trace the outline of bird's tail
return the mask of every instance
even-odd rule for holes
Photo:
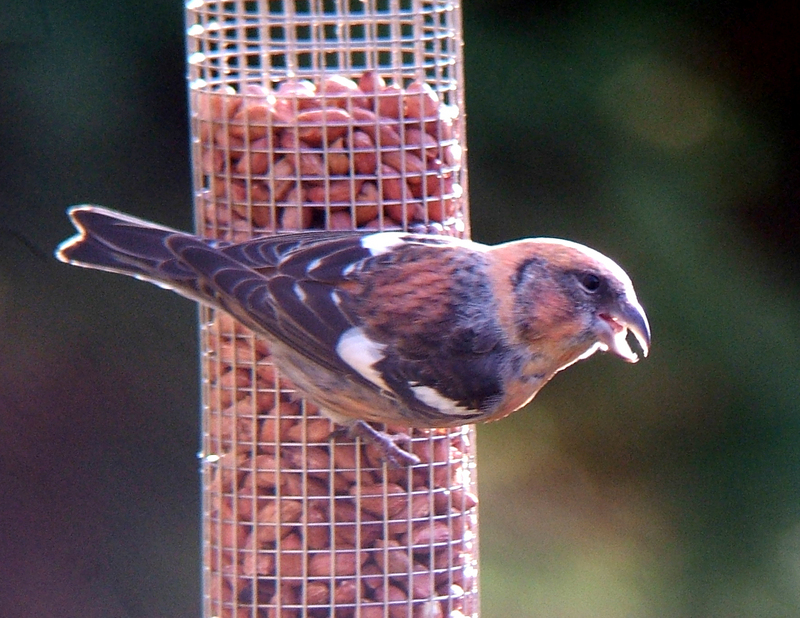
[[[180,260],[168,245],[168,240],[183,237],[192,238],[190,235],[108,209],[91,205],[81,205],[70,208],[68,214],[79,233],[60,244],[56,252],[56,257],[63,262],[79,266],[129,275],[175,291],[194,300],[208,299],[199,290],[197,273]]]

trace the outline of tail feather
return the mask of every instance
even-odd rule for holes
[[[178,236],[190,236],[184,233],[108,209],[90,205],[74,206],[67,212],[79,233],[60,244],[56,252],[56,257],[63,262],[79,266],[130,275],[176,291],[195,300],[205,299],[199,290],[197,273],[179,260],[167,244],[169,239]]]

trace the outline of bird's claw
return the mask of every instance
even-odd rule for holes
[[[334,439],[338,437],[361,438],[378,449],[381,459],[393,467],[400,468],[418,464],[422,461],[415,454],[397,445],[411,443],[411,438],[407,435],[402,433],[396,434],[390,434],[376,429],[364,421],[358,420],[337,428],[330,434],[329,439]]]

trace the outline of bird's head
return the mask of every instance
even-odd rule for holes
[[[629,362],[636,362],[639,356],[632,351],[627,339],[629,331],[636,337],[643,357],[648,355],[650,344],[650,327],[645,313],[638,301],[629,277],[615,262],[597,251],[570,241],[540,238],[520,240],[500,246],[505,271],[509,273],[512,290],[513,306],[509,307],[518,339],[553,360],[559,370],[599,350],[611,352]]]

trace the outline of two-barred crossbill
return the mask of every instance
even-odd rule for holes
[[[263,237],[237,243],[209,240],[95,206],[77,206],[69,210],[79,234],[61,244],[56,256],[69,264],[133,275],[227,312],[268,341],[276,364],[304,394],[336,422],[379,443],[390,460],[414,461],[389,438],[366,423],[377,422],[425,428],[447,427],[502,418],[528,403],[557,372],[599,350],[611,352],[632,363],[638,359],[625,338],[630,330],[646,356],[651,341],[648,321],[626,273],[609,258],[582,245],[559,239],[531,238],[490,246],[450,237],[399,232],[306,232]]]

